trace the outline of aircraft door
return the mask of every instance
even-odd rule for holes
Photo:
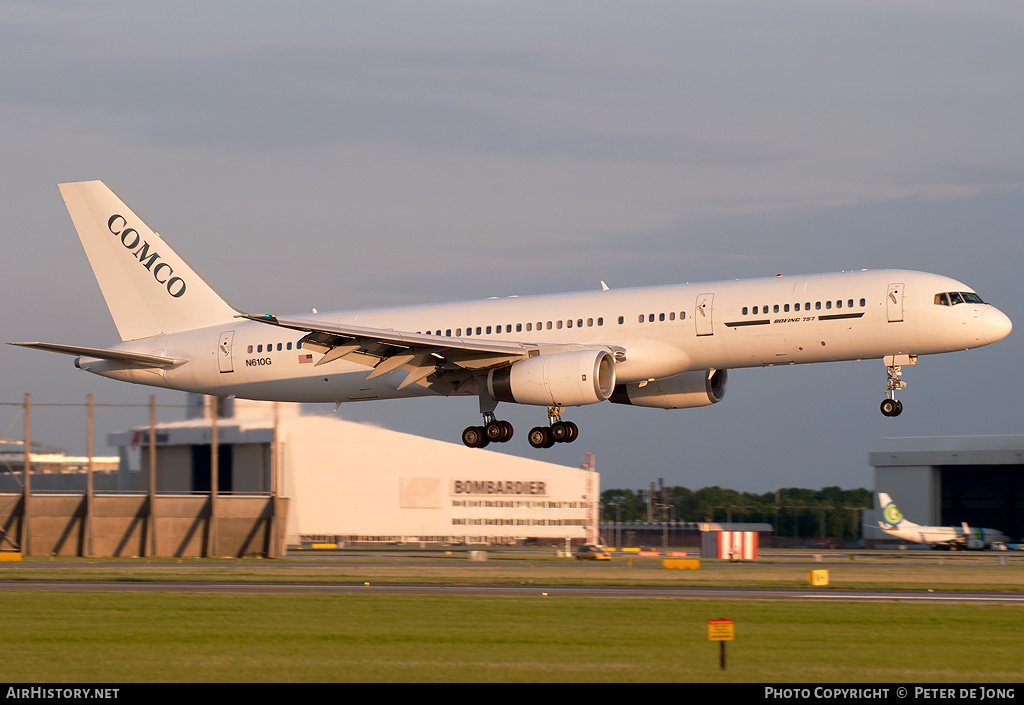
[[[888,287],[886,302],[887,310],[888,322],[903,322],[903,299],[904,285],[901,283],[891,283]]]
[[[233,358],[232,353],[233,331],[225,331],[220,334],[217,354],[220,373],[229,373],[233,372]]]
[[[694,316],[697,336],[713,335],[713,293],[704,293],[697,296]]]

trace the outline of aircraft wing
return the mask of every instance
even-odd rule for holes
[[[539,352],[539,346],[513,341],[499,341],[468,338],[458,338],[367,327],[341,323],[307,317],[279,317],[268,314],[262,315],[243,314],[239,317],[259,322],[306,332],[301,341],[303,349],[313,350],[324,355],[315,365],[323,365],[338,359],[343,359],[373,368],[368,380],[398,369],[406,370],[410,373],[398,388],[401,389],[424,379],[440,369],[482,370],[506,365]]]
[[[135,365],[143,367],[173,368],[183,364],[188,361],[153,355],[106,349],[37,342],[12,342],[11,345],[36,349],[63,354],[107,360]]]

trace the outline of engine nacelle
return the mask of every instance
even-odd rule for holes
[[[515,362],[510,366],[489,371],[487,378],[488,392],[494,400],[534,405],[566,407],[598,403],[609,398],[615,388],[614,358],[609,352],[598,350],[582,350],[538,355]]]
[[[636,383],[617,385],[609,400],[614,403],[665,409],[689,408],[707,406],[721,401],[725,394],[728,377],[727,369],[708,371],[691,371],[667,378],[651,381],[642,386]]]

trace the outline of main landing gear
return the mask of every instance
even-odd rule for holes
[[[527,437],[531,445],[536,448],[549,448],[559,442],[570,443],[576,440],[579,435],[578,425],[570,421],[562,421],[560,415],[564,408],[560,407],[548,407],[549,427],[538,426],[532,429]]]
[[[484,448],[492,442],[499,443],[507,442],[513,437],[514,429],[510,422],[496,419],[492,413],[484,413],[484,426],[470,426],[463,430],[462,437],[463,443],[467,446],[473,448]]]
[[[901,365],[915,365],[917,361],[917,355],[894,355],[884,357],[887,373],[887,385],[886,398],[880,404],[881,413],[885,416],[892,417],[899,416],[904,406],[896,397],[897,391],[904,389],[908,384],[901,379],[902,372]]]
[[[559,442],[569,443],[575,441],[579,435],[578,425],[570,421],[563,421],[560,416],[564,408],[560,407],[548,407],[548,413],[550,426],[546,427],[540,426],[531,429],[528,435],[529,443],[536,448],[549,448]],[[515,430],[510,422],[496,419],[492,410],[483,412],[484,426],[469,426],[462,432],[462,441],[469,448],[483,448],[492,443],[503,443],[512,439]]]

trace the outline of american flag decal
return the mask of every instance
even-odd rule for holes
[[[298,360],[300,364],[312,363],[313,359],[312,354],[298,354]]]

